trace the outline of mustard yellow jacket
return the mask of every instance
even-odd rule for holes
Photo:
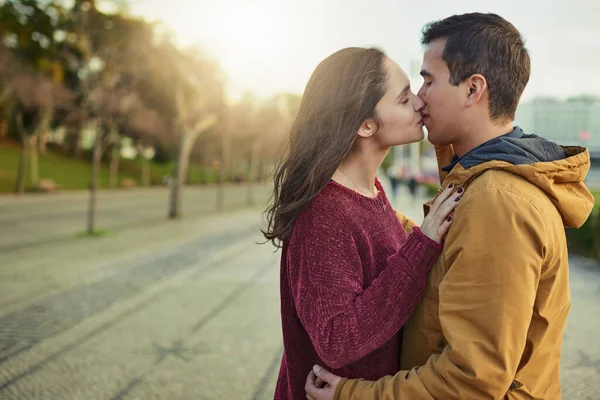
[[[336,391],[336,399],[416,400],[421,399],[515,399],[561,399],[559,368],[563,333],[570,306],[568,263],[565,227],[579,227],[585,222],[593,207],[593,197],[583,182],[590,166],[589,152],[584,148],[562,147],[568,157],[557,161],[518,165],[503,161],[488,161],[467,169],[457,164],[448,175],[441,173],[444,188],[452,182],[466,190],[454,214],[454,222],[446,237],[443,254],[432,269],[424,298],[405,327],[400,372],[374,382],[343,379]],[[436,149],[440,165],[448,164],[453,154],[451,147]]]

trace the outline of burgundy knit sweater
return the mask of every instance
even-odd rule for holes
[[[314,364],[322,365],[338,375],[346,377],[376,380],[386,375],[394,375],[399,369],[399,332],[422,297],[426,286],[429,269],[440,254],[442,245],[426,237],[417,227],[411,235],[406,233],[389,203],[379,182],[375,182],[380,193],[376,198],[368,198],[332,181],[296,219],[291,235],[284,241],[281,262],[281,311],[284,351],[274,399],[305,399],[304,385],[308,374]]]

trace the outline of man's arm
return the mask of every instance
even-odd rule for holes
[[[403,214],[397,211],[396,210],[396,215],[399,221],[403,227],[405,231],[409,234],[413,233],[414,227],[418,225],[414,222],[414,221],[407,217]]]
[[[336,399],[445,399],[449,398],[472,399],[498,399],[505,395],[515,375],[524,350],[546,246],[546,231],[544,221],[538,210],[525,198],[501,189],[487,188],[479,191],[469,190],[455,214],[455,222],[446,240],[445,256],[449,265],[449,271],[441,283],[439,315],[443,334],[448,344],[441,354],[432,356],[424,366],[408,371],[402,371],[392,377],[385,377],[376,382],[350,380],[341,382]]]

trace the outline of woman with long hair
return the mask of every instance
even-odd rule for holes
[[[275,399],[303,399],[306,376],[314,364],[324,365],[338,375],[374,380],[399,370],[399,332],[423,295],[429,270],[442,249],[441,240],[453,220],[450,214],[460,199],[460,192],[452,196],[452,186],[439,196],[420,228],[392,208],[375,174],[392,146],[421,141],[424,137],[421,110],[425,104],[410,90],[408,77],[398,65],[377,48],[347,48],[334,53],[319,64],[307,84],[298,114],[291,130],[288,152],[275,172],[273,202],[266,211],[268,225],[263,234],[278,248],[283,247],[281,259],[281,309],[284,351],[275,395]]]

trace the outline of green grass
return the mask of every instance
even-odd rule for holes
[[[88,188],[91,180],[91,163],[80,160],[65,157],[61,155],[48,151],[39,155],[39,179],[52,179],[63,190],[82,190]],[[13,192],[15,185],[20,154],[20,149],[15,147],[1,147],[0,152],[0,192]],[[141,164],[128,160],[122,163],[119,173],[119,184],[124,179],[131,179],[137,182],[141,181]],[[109,175],[108,166],[102,165],[99,177],[99,188],[108,188],[109,182]],[[31,188],[30,172],[27,170],[25,188]],[[153,174],[152,181],[160,181],[156,170]]]
[[[599,202],[600,198],[600,191],[592,191],[593,197],[594,195],[595,203],[595,207],[599,207],[600,206]]]
[[[91,171],[91,163],[83,159],[73,159],[50,151],[39,155],[39,179],[51,179],[59,186],[60,190],[85,190],[89,188]],[[20,155],[20,147],[0,144],[0,193],[9,193],[14,191]],[[142,178],[142,162],[138,160],[124,160],[120,161],[118,180],[119,187],[124,179],[131,179],[141,186]],[[217,175],[215,171],[205,171],[198,167],[191,165],[189,175],[191,184],[211,183],[216,181]],[[159,164],[151,163],[151,185],[162,185],[163,177],[170,174],[174,168],[174,164]],[[109,170],[108,165],[103,164],[99,176],[99,189],[109,188]],[[31,183],[29,170],[27,172],[25,186],[28,191],[33,190]]]
[[[83,238],[98,237],[102,237],[113,236],[114,234],[107,230],[97,230],[90,234],[86,231],[87,232],[79,232],[75,234],[75,238]]]
[[[600,221],[600,205],[598,201],[600,198],[600,191],[593,191],[592,193],[595,199],[595,207],[588,219],[580,229],[567,229],[566,231],[569,248],[570,251],[576,252],[597,260],[600,261],[600,232],[598,228]]]

